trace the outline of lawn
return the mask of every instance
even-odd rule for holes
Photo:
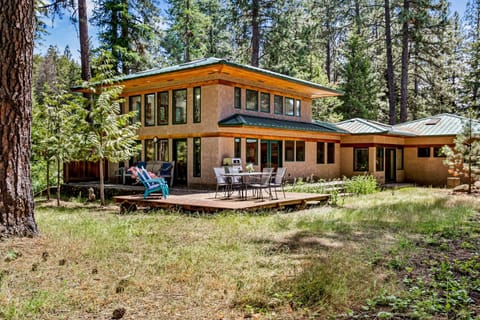
[[[10,239],[0,242],[0,319],[110,319],[115,310],[125,309],[124,319],[239,319],[378,318],[480,318],[479,199],[473,196],[451,195],[445,190],[422,188],[411,188],[399,190],[339,199],[336,206],[322,206],[294,212],[268,212],[252,214],[229,212],[212,215],[175,213],[160,211],[119,215],[116,207],[101,208],[73,202],[65,203],[61,209],[40,201],[36,204],[36,218],[42,234],[37,239]]]

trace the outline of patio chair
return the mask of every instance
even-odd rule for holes
[[[143,168],[137,167],[137,173],[138,179],[142,182],[145,187],[144,198],[147,198],[150,194],[158,191],[162,191],[162,196],[166,199],[169,194],[169,190],[168,185],[163,178],[151,178],[147,170]]]
[[[214,167],[213,169],[215,174],[216,180],[216,190],[215,197],[216,199],[219,188],[223,188],[224,194],[226,194],[228,190],[230,184],[228,182],[224,174],[225,174],[225,170],[224,167]]]
[[[268,189],[271,198],[271,192],[270,185],[272,173],[271,171],[267,170],[267,171],[262,173],[262,174],[258,180],[249,184],[248,186],[253,190],[254,195],[254,197],[256,193],[256,199],[262,199],[263,201],[263,189]]]
[[[169,180],[169,186],[173,186],[174,175],[175,161],[171,161],[173,162],[163,162],[158,173],[159,176],[167,180]]]
[[[284,179],[286,171],[286,168],[280,167],[279,167],[274,177],[273,175],[272,182],[270,183],[270,187],[274,189],[275,193],[275,198],[278,199],[277,190],[279,188],[281,188],[283,192],[284,198],[286,198],[284,188]]]

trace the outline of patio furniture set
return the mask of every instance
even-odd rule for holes
[[[277,168],[276,172],[274,172],[274,168],[264,168],[261,172],[253,171],[242,171],[237,167],[215,167],[214,171],[217,183],[215,197],[216,199],[219,190],[223,190],[224,198],[231,199],[237,190],[238,194],[238,198],[242,200],[247,200],[249,191],[254,199],[264,200],[264,193],[268,195],[270,200],[278,199],[277,189],[281,188],[285,199],[284,182],[286,168]]]

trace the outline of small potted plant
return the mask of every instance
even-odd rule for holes
[[[254,168],[252,163],[248,163],[246,166],[246,171],[250,173],[254,171]]]

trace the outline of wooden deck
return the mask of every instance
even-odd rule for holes
[[[300,209],[305,207],[309,204],[315,204],[329,199],[329,194],[324,194],[302,193],[286,192],[286,197],[279,193],[279,199],[272,200],[267,197],[263,200],[251,198],[244,200],[238,197],[226,198],[220,192],[215,199],[215,192],[194,192],[190,193],[185,191],[180,194],[173,194],[164,199],[159,195],[153,194],[146,199],[144,199],[142,194],[134,195],[117,196],[113,198],[115,202],[119,203],[121,208],[121,213],[128,211],[133,211],[140,207],[151,208],[176,209],[197,212],[213,212],[227,210],[257,211],[264,209],[283,209],[287,207],[291,207]]]

